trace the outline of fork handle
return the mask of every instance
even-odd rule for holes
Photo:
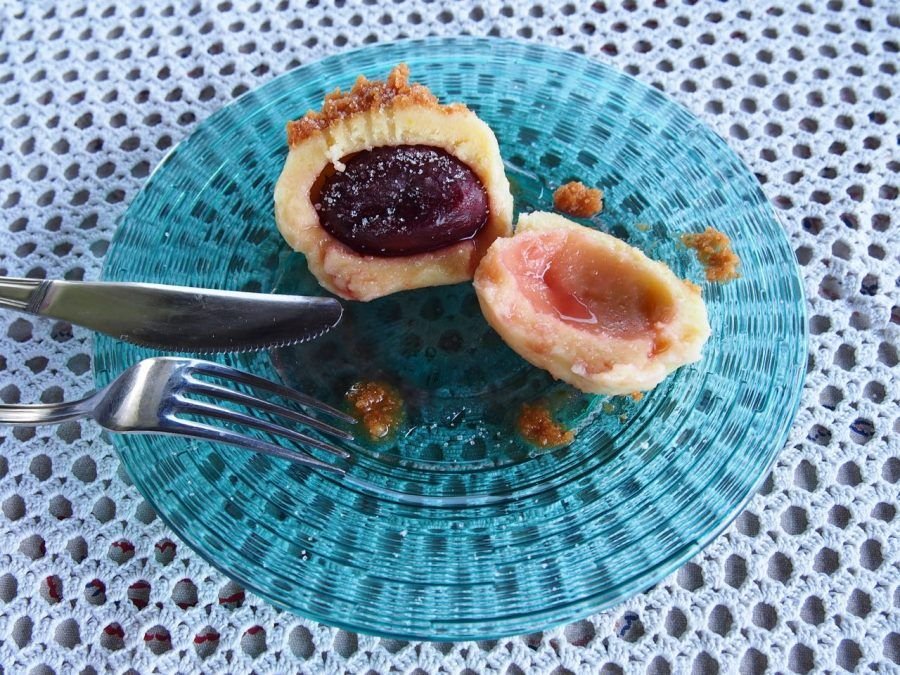
[[[20,426],[33,426],[57,424],[91,416],[94,406],[95,392],[90,395],[80,400],[50,404],[21,405],[17,404],[0,404],[0,424],[8,424]]]
[[[36,312],[44,295],[50,284],[47,280],[6,277],[0,277],[0,307],[32,313]]]

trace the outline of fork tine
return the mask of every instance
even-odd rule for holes
[[[271,381],[219,363],[203,361],[194,363],[194,369],[205,374],[222,377],[268,391],[306,406],[326,413],[348,423],[356,423],[355,418],[314,398],[290,388]]]
[[[192,381],[189,386],[188,390],[197,393],[224,399],[253,408],[265,410],[307,425],[329,435],[335,436],[344,440],[350,440],[354,438],[352,434],[312,417],[277,404],[261,399],[218,385],[206,382]]]
[[[230,430],[217,427],[192,420],[184,420],[170,421],[165,433],[180,435],[228,444],[284,459],[311,467],[332,471],[341,475],[345,475],[345,470],[314,458],[301,452],[293,451],[265,441],[240,434]]]
[[[301,442],[346,459],[350,457],[349,453],[343,450],[324,442],[288,428],[282,427],[243,413],[200,401],[183,399],[177,407],[182,411],[191,414],[205,415],[226,421],[234,422]]]

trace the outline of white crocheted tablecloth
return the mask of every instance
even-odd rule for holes
[[[763,488],[733,525],[700,555],[651,591],[609,611],[545,633],[478,643],[411,643],[358,636],[278,611],[228,581],[174,537],[130,485],[109,442],[92,422],[37,428],[0,428],[0,672],[233,672],[668,673],[858,671],[900,671],[900,429],[898,373],[898,166],[900,6],[890,0],[692,2],[688,0],[412,2],[401,0],[248,0],[133,2],[70,0],[18,3],[0,5],[0,275],[76,279],[97,279],[116,221],[160,158],[202,120],[240,94],[302,63],[371,42],[429,35],[492,35],[544,42],[591,55],[667,92],[720,133],[752,168],[783,221],[805,279],[811,333],[807,384],[793,432]],[[91,388],[91,334],[76,327],[5,312],[0,314],[0,401],[51,402],[76,397]]]

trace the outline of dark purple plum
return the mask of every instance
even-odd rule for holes
[[[488,212],[488,201],[482,183],[469,167],[442,149],[423,145],[402,145],[381,147],[357,153],[343,160],[346,168],[324,178],[314,205],[325,230],[358,253],[385,257],[413,255],[439,249],[474,237],[486,223]]]

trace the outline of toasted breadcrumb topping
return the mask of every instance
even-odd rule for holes
[[[370,80],[360,75],[351,89],[346,92],[336,89],[325,96],[321,111],[309,110],[302,118],[287,123],[288,146],[292,147],[317,132],[325,129],[337,121],[355,114],[396,106],[418,105],[432,107],[449,112],[465,109],[464,104],[441,105],[428,88],[420,84],[409,84],[409,67],[401,63],[393,68],[384,81],[378,80]]]

